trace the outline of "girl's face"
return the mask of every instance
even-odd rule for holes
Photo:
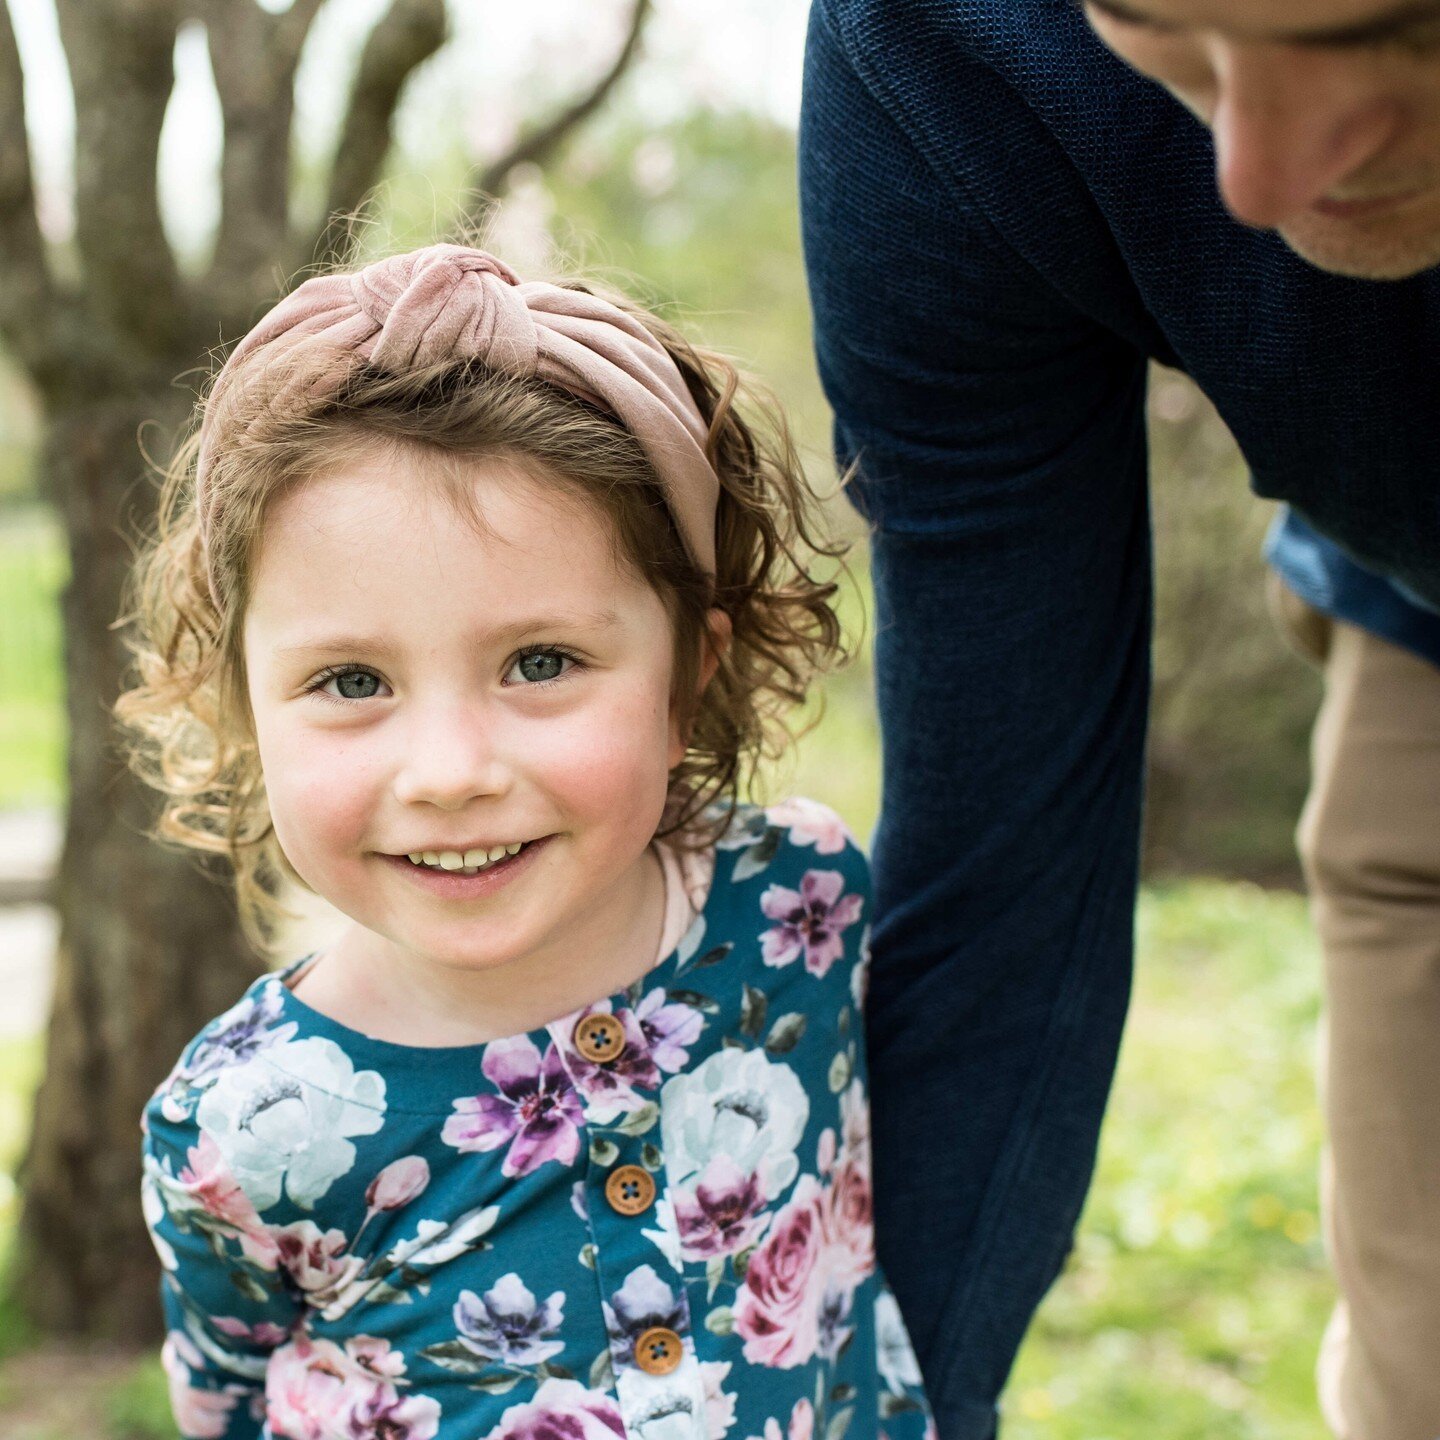
[[[244,636],[249,692],[268,800],[278,840],[294,869],[314,890],[365,929],[373,953],[468,971],[574,956],[574,945],[604,945],[632,924],[649,844],[662,815],[670,770],[685,754],[670,700],[674,639],[658,594],[613,564],[607,521],[595,511],[513,462],[474,465],[474,491],[488,534],[461,516],[417,460],[375,458],[299,485],[272,503],[256,557]],[[472,874],[414,864],[411,853],[470,867],[523,841],[523,849]]]

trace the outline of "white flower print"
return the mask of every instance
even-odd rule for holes
[[[247,1063],[224,1070],[198,1103],[195,1120],[215,1141],[231,1173],[259,1212],[276,1204],[284,1190],[297,1205],[309,1209],[354,1165],[357,1150],[348,1137],[375,1133],[384,1122],[386,1081],[376,1071],[356,1071],[351,1060],[334,1042],[314,1037],[273,1046]]]
[[[809,1115],[809,1100],[803,1085],[789,1065],[772,1061],[760,1050],[744,1051],[727,1047],[710,1056],[692,1071],[667,1079],[661,1094],[662,1131],[667,1168],[673,1186],[692,1182],[715,1156],[726,1156],[745,1173],[758,1174],[766,1199],[774,1199],[795,1180],[799,1168],[796,1150]]]
[[[874,1308],[877,1340],[877,1363],[887,1388],[896,1395],[904,1395],[907,1386],[920,1386],[921,1376],[917,1359],[893,1293],[887,1288],[882,1288],[876,1296]]]

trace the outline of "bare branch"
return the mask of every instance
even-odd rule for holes
[[[302,264],[323,263],[344,257],[350,245],[346,217],[357,209],[379,175],[391,143],[393,118],[401,89],[411,73],[443,45],[449,32],[444,0],[397,0],[371,33],[364,49],[337,147],[322,223],[301,253]]]
[[[46,266],[45,247],[37,219],[24,112],[24,78],[8,7],[0,0],[0,264],[4,268],[5,284],[0,290],[0,331],[11,350],[33,375],[50,368],[44,355],[59,341],[54,329],[56,295]]]
[[[157,188],[159,136],[173,83],[173,51],[181,13],[177,0],[57,0],[57,13],[75,95],[77,244],[84,264],[85,300],[101,321],[113,324],[143,351],[161,353],[189,333],[188,307],[161,221]]]
[[[598,109],[637,55],[642,32],[652,7],[652,0],[635,0],[625,40],[612,65],[590,90],[546,124],[520,139],[512,149],[480,171],[471,188],[485,198],[500,195],[510,173],[521,163],[542,164],[558,148],[568,135]]]
[[[270,267],[287,246],[295,76],[304,42],[323,0],[296,0],[287,12],[271,15],[252,0],[191,0],[206,26],[212,67],[224,123],[225,142],[221,166],[221,216],[213,259],[205,283],[208,303],[222,315],[244,310],[268,279]]]

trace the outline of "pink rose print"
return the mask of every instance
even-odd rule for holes
[[[844,1163],[837,1168],[825,1192],[822,1219],[829,1244],[826,1257],[826,1265],[831,1283],[850,1293],[875,1269],[871,1188],[868,1170],[855,1163]]]
[[[539,1386],[530,1402],[510,1407],[503,1412],[498,1424],[484,1440],[625,1440],[626,1431],[616,1403],[605,1392],[587,1389],[577,1381],[550,1378]]]
[[[191,1385],[191,1367],[202,1369],[205,1360],[186,1335],[178,1331],[170,1331],[161,1349],[161,1363],[167,1379],[169,1397],[176,1424],[183,1433],[198,1440],[218,1440],[228,1432],[231,1415],[242,1387],[236,1387],[235,1391],[205,1389]]]
[[[735,1330],[745,1340],[743,1354],[750,1363],[785,1369],[807,1362],[817,1351],[820,1263],[826,1247],[822,1210],[823,1199],[818,1181],[809,1174],[801,1176],[790,1200],[776,1216],[766,1242],[752,1255],[734,1306]]]
[[[582,1106],[554,1044],[549,1045],[542,1062],[538,1049],[527,1036],[493,1041],[486,1048],[481,1070],[501,1094],[457,1098],[451,1103],[457,1112],[445,1122],[441,1139],[462,1151],[491,1151],[509,1143],[501,1171],[508,1176],[526,1175],[550,1160],[569,1165],[578,1155]]]
[[[312,1305],[320,1309],[333,1302],[336,1297],[365,1266],[362,1258],[344,1255],[348,1242],[342,1230],[334,1229],[322,1233],[312,1221],[305,1220],[271,1230],[279,1263]]]
[[[744,1171],[726,1154],[714,1156],[693,1183],[673,1190],[673,1203],[684,1259],[697,1260],[719,1255],[731,1255],[758,1241],[770,1218],[765,1212],[766,1197],[757,1174]]]
[[[365,1335],[346,1339],[343,1350],[331,1341],[301,1336],[273,1353],[266,1374],[266,1418],[271,1428],[291,1440],[369,1440],[380,1435],[386,1440],[434,1440],[442,1413],[437,1402],[427,1396],[412,1394],[402,1397],[394,1382],[404,1376],[404,1357],[385,1340]]]
[[[840,816],[829,807],[807,797],[793,797],[766,808],[766,817],[771,824],[788,828],[791,843],[798,845],[814,844],[817,853],[834,854],[842,852],[848,839],[853,843],[853,837]]]
[[[798,892],[772,883],[761,898],[761,911],[769,918],[782,923],[762,934],[762,956],[766,965],[787,966],[803,954],[806,970],[821,977],[843,953],[842,932],[858,920],[864,901],[860,894],[842,895],[845,880],[841,872],[832,870],[806,870]]]

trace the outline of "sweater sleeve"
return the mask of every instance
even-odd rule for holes
[[[142,1196],[146,1225],[163,1268],[160,1295],[166,1331],[162,1355],[175,1422],[183,1440],[252,1440],[262,1434],[267,1361],[272,1351],[287,1339],[301,1317],[302,1303],[287,1282],[275,1236],[226,1169],[216,1147],[192,1118],[168,1118],[159,1094],[146,1111],[142,1152],[144,1172]]]
[[[877,1248],[915,1342],[942,1440],[988,1440],[996,1425],[996,1402],[1029,1319],[1064,1260],[1089,1181],[1128,997],[1147,696],[1150,582],[1143,415],[1146,356],[1077,303],[1063,276],[1042,274],[1016,250],[975,195],[968,146],[1026,124],[1020,101],[951,46],[935,46],[927,73],[887,76],[885,45],[847,29],[843,0],[818,0],[811,12],[799,157],[802,219],[820,373],[834,411],[838,459],[858,466],[847,493],[871,525],[876,681],[883,740],[883,807],[873,846],[875,905],[867,1021],[874,1119]],[[1034,223],[1087,225],[1032,198]]]

